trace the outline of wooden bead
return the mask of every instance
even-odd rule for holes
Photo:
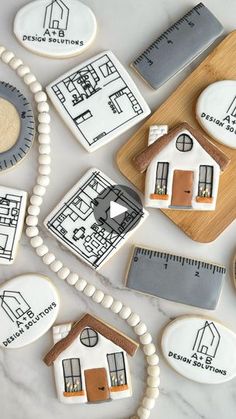
[[[50,144],[51,138],[50,140],[50,135],[46,134],[39,134],[38,137],[38,142],[43,145],[47,145]],[[44,154],[48,154],[50,153],[46,153]],[[41,154],[43,154],[42,152]],[[40,150],[39,151],[40,153]]]
[[[57,273],[58,277],[63,280],[65,280],[68,276],[70,273],[70,269],[67,267],[62,267]]]
[[[10,61],[9,66],[14,70],[15,70],[23,64],[22,60],[16,57],[15,57]]]
[[[37,184],[37,185],[34,186],[33,191],[34,194],[40,197],[44,196],[46,192],[46,188],[42,186]]]
[[[24,78],[24,82],[26,85],[30,85],[32,83],[36,81],[36,78],[34,74],[30,73],[29,73],[25,75]]]
[[[38,103],[47,101],[47,96],[45,92],[41,91],[39,92],[37,92],[34,96],[35,101]]]
[[[30,242],[31,242],[31,246],[34,248],[36,248],[42,245],[43,244],[43,240],[40,236],[36,235],[38,236],[33,237]]]
[[[56,258],[54,254],[49,252],[47,253],[43,256],[43,259],[42,259],[45,265],[49,265],[54,261],[55,261]]]
[[[26,229],[26,233],[27,237],[31,238],[32,237],[37,236],[39,233],[39,231],[37,227],[36,227],[30,226],[32,227],[27,227]]]
[[[50,132],[50,125],[45,123],[40,123],[38,126],[38,132],[41,134],[49,134]]]
[[[40,208],[38,206],[30,205],[28,208],[28,213],[29,215],[38,216],[40,212]]]
[[[146,324],[145,324],[142,322],[141,322],[135,326],[134,329],[135,333],[139,336],[145,334],[147,330],[147,328]]]
[[[152,342],[152,335],[151,337],[150,333],[146,333],[148,332],[144,333],[141,337],[140,335],[140,340],[141,344],[146,345]]]
[[[44,154],[49,155],[51,151],[51,148],[49,144],[41,144],[39,147],[39,152],[40,154]]]
[[[37,81],[33,81],[30,85],[29,87],[32,93],[36,94],[37,93],[41,91],[42,91],[42,87],[40,83]]]
[[[70,273],[66,279],[67,283],[71,285],[73,285],[78,281],[79,277],[79,275],[75,273]]]
[[[146,389],[146,393],[147,397],[153,398],[154,399],[158,398],[159,394],[159,389],[154,387],[147,387]]]
[[[81,278],[76,282],[75,287],[78,291],[83,291],[87,284],[87,281],[85,279]]]
[[[112,305],[111,307],[111,311],[117,314],[119,313],[123,306],[123,305],[120,301],[116,300],[115,300]]]
[[[35,206],[39,206],[37,207],[41,206],[41,205],[43,201],[42,197],[41,197],[37,195],[32,195],[30,198],[30,203]]]
[[[160,374],[160,367],[156,365],[157,366],[148,366],[148,367],[147,371],[149,376],[156,377],[158,377]]]
[[[160,384],[160,377],[154,377],[148,376],[147,381],[148,386],[156,388],[158,388]]]
[[[138,314],[134,313],[133,312],[127,320],[127,322],[131,327],[135,327],[140,321],[140,318]]]
[[[103,300],[104,296],[104,293],[100,290],[96,290],[93,295],[92,297],[93,301],[99,304]]]
[[[10,51],[5,51],[1,54],[1,58],[4,63],[8,64],[11,60],[13,57],[14,59],[14,53]]]
[[[96,289],[94,285],[90,284],[87,284],[83,291],[84,294],[89,297],[93,297],[92,296],[94,293]]]
[[[50,182],[50,178],[48,176],[40,175],[39,177],[38,175],[37,182],[40,186],[46,187],[48,186]]]
[[[40,165],[38,168],[39,173],[42,175],[50,175],[51,171],[51,167],[48,165]]]
[[[50,109],[48,103],[46,102],[40,102],[39,104],[38,102],[37,108],[38,112],[49,112]]]
[[[0,58],[4,52],[5,50],[6,52],[6,48],[4,46],[0,45]]]
[[[141,406],[142,407],[139,407],[137,411],[138,415],[139,418],[142,419],[148,419],[150,416],[150,410],[147,409]]]
[[[112,296],[108,295],[104,295],[104,297],[101,303],[101,305],[105,308],[109,308],[113,305],[114,299]]]
[[[131,308],[127,306],[123,306],[120,312],[119,313],[120,319],[121,317],[124,321],[125,320],[129,317],[132,312]]]
[[[23,77],[27,74],[31,72],[30,71],[29,67],[28,67],[23,64],[19,66],[16,71],[19,77]]]
[[[50,264],[50,269],[54,272],[56,273],[57,272],[61,269],[63,265],[61,261],[56,259],[55,261]]]
[[[51,157],[48,155],[42,154],[44,155],[39,155],[38,160],[39,164],[42,165],[50,165],[51,161]]]
[[[37,255],[41,257],[44,256],[47,252],[48,254],[48,248],[47,246],[42,244],[42,245],[36,248],[36,253],[39,254]]]
[[[151,344],[145,345],[143,346],[143,350],[145,354],[145,355],[149,356],[154,354],[156,350],[155,345],[153,343],[149,343]]]
[[[152,354],[154,355],[147,356],[147,363],[150,365],[158,365],[159,363],[159,358],[157,354]]]
[[[143,407],[149,410],[153,409],[155,405],[155,399],[151,398],[145,396],[142,401],[142,403]]]
[[[26,224],[29,226],[37,226],[38,222],[38,217],[29,215],[29,216],[26,217]]]
[[[41,112],[43,113],[39,113],[38,118],[39,123],[45,124],[49,124],[51,120],[49,113],[45,112]]]

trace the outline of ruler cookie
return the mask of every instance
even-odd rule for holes
[[[35,131],[35,123],[32,108],[28,101],[20,91],[10,84],[4,82],[0,82],[0,172],[11,168],[18,164],[27,155],[31,148],[33,143]]]
[[[169,28],[148,47],[138,58],[134,60],[131,66],[152,88],[157,89],[168,80],[188,65],[213,43],[223,32],[223,28],[221,24],[204,4],[200,3]]]
[[[136,291],[169,300],[205,309],[212,310],[216,308],[220,295],[226,271],[225,267],[207,262],[175,255],[142,247],[136,246],[134,249],[129,268],[126,281],[126,287]]]

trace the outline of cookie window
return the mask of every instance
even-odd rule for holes
[[[213,181],[213,166],[203,165],[202,164],[199,168],[199,177],[198,192],[198,196],[207,198],[212,197]]]
[[[183,152],[187,152],[192,150],[193,146],[193,141],[191,137],[189,135],[185,134],[180,134],[182,135],[179,135],[176,141],[176,147],[179,151]]]
[[[98,336],[97,332],[90,328],[85,328],[82,332],[80,336],[80,340],[83,345],[87,347],[95,347],[98,342]]]
[[[108,354],[107,357],[109,368],[111,382],[111,386],[114,387],[125,385],[127,384],[127,380],[125,366],[124,356],[123,352],[119,352],[121,353],[116,353]]]
[[[65,393],[77,393],[77,392],[82,390],[81,368],[80,364],[80,360],[77,358],[73,358],[69,359],[65,359],[62,361],[65,389]]]

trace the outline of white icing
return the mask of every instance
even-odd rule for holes
[[[106,261],[117,252],[131,235],[143,222],[146,218],[148,214],[144,209],[142,217],[137,213],[138,224],[130,231],[123,231],[122,236],[116,233],[112,230],[115,237],[111,244],[109,240],[111,231],[104,230],[103,226],[99,226],[94,214],[95,202],[99,193],[101,194],[110,185],[116,184],[98,169],[92,168],[86,172],[86,173],[80,180],[66,195],[51,213],[47,217],[44,222],[47,229],[66,247],[85,262],[96,269],[100,269]],[[104,210],[109,215],[109,208],[105,206],[110,204],[108,199],[104,206]],[[106,222],[108,226],[111,219],[107,216]],[[127,214],[131,214],[130,207]],[[129,195],[129,201],[133,198]]]
[[[58,112],[78,140],[86,150],[90,152],[95,150],[114,139],[143,119],[151,112],[148,106],[128,73],[116,57],[111,51],[105,51],[77,66],[61,76],[47,87],[48,94]]]
[[[79,54],[89,47],[95,37],[97,28],[96,19],[91,9],[84,4],[77,0],[37,0],[29,3],[20,9],[16,15],[14,22],[14,32],[18,40],[24,47],[37,54],[54,58],[65,58]]]
[[[26,274],[14,278],[2,284],[0,288],[0,346],[6,348],[20,348],[33,342],[39,338],[48,331],[56,319],[59,309],[59,297],[56,289],[46,277],[36,274]]]
[[[208,318],[197,316],[187,316],[178,318],[165,327],[161,343],[164,356],[169,364],[173,368],[180,374],[191,380],[202,383],[213,384],[219,384],[230,380],[236,376],[236,334],[217,321]]]
[[[214,210],[216,205],[220,174],[220,168],[217,162],[212,158],[192,135],[185,129],[176,135],[152,160],[146,172],[145,193],[145,206],[150,207],[166,209],[170,208],[175,209],[181,209],[181,207],[173,207],[171,206],[174,171],[176,170],[189,171],[193,172],[192,197],[190,210],[200,210],[207,211]],[[200,165],[213,166],[212,195],[212,203],[203,203],[195,201],[198,195],[199,179],[199,169]],[[167,181],[167,186],[165,192],[168,196],[166,200],[151,199],[151,194],[153,194],[156,186],[157,164],[162,162],[165,162],[169,164],[168,176]],[[193,146],[190,151],[184,152],[179,151],[176,147],[176,141],[179,136],[184,133],[190,136],[193,142]]]
[[[10,264],[14,263],[16,256],[18,244],[20,240],[23,227],[26,208],[27,198],[27,193],[23,191],[14,189],[8,187],[0,186],[0,216],[1,220],[0,227],[0,264]]]
[[[225,145],[232,148],[236,148],[236,80],[222,80],[214,83],[208,86],[201,94],[198,99],[196,107],[196,116],[200,124],[205,131],[216,140]]]
[[[110,399],[113,400],[129,397],[132,395],[132,389],[130,373],[126,352],[120,347],[105,337],[98,333],[98,343],[93,347],[87,347],[80,342],[80,333],[77,338],[73,341],[71,345],[64,350],[57,358],[54,362],[54,370],[58,399],[62,402],[68,404],[87,403],[86,383],[84,371],[90,369],[105,368],[107,375],[107,382],[110,389],[112,385],[107,358],[107,354],[119,353],[123,353],[127,380],[127,389],[120,391],[110,392]],[[65,385],[62,361],[66,359],[71,359],[75,358],[80,360],[82,387],[84,394],[79,396],[65,397],[63,393],[65,392]],[[64,324],[66,325],[55,326],[53,329],[53,336],[54,344],[66,337],[71,329],[72,324]]]

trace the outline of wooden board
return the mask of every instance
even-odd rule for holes
[[[211,140],[231,158],[231,162],[229,166],[221,176],[217,207],[215,211],[205,212],[198,211],[162,210],[165,215],[185,232],[193,240],[205,243],[215,240],[236,217],[236,151],[220,144],[212,140],[200,127],[195,117],[195,109],[196,101],[201,92],[210,84],[216,81],[226,79],[236,79],[236,30],[228,35],[198,67],[156,111],[152,115],[132,137],[119,151],[117,155],[117,163],[120,170],[140,191],[144,191],[145,174],[140,174],[135,168],[132,162],[134,156],[141,152],[147,145],[148,134],[149,126],[153,124],[167,124],[170,129],[179,124],[185,121],[201,130],[204,135]]]

